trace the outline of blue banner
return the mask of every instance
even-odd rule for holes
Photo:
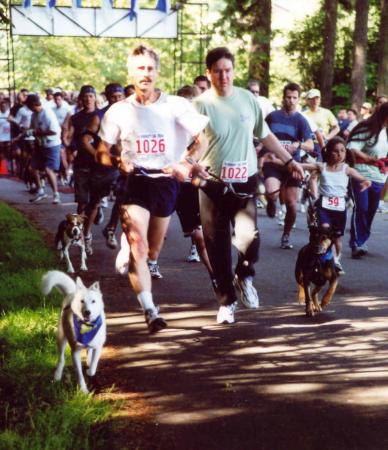
[[[129,15],[130,20],[132,20],[136,18],[137,16],[137,9],[136,0],[131,0],[131,3]]]
[[[32,6],[31,0],[23,0],[22,6],[25,8],[28,8]]]
[[[155,9],[165,13],[168,13],[170,9],[169,1],[167,0],[158,0],[156,5]]]
[[[56,6],[56,0],[48,0],[47,5],[49,8],[52,8]]]

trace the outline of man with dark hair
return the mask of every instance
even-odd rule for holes
[[[36,203],[48,197],[41,184],[40,175],[40,171],[44,170],[47,176],[48,180],[53,192],[53,204],[60,204],[60,198],[57,186],[57,177],[55,171],[59,171],[60,163],[61,133],[61,129],[55,114],[49,106],[43,108],[39,95],[31,94],[27,96],[26,105],[32,112],[31,121],[31,128],[27,131],[27,135],[34,135],[36,140],[36,146],[31,159],[31,167],[34,179],[38,190],[36,196],[30,201]]]
[[[97,160],[108,167],[112,165],[110,153],[112,146],[118,144],[121,149],[119,169],[128,174],[125,194],[121,208],[121,222],[130,250],[128,265],[129,280],[145,315],[145,320],[150,333],[154,333],[166,327],[167,323],[160,315],[153,299],[151,273],[156,263],[151,257],[160,254],[171,216],[174,211],[180,184],[176,178],[184,179],[183,169],[189,175],[189,164],[183,159],[186,154],[193,154],[201,144],[198,137],[207,122],[206,118],[196,112],[188,100],[180,97],[167,95],[156,88],[160,65],[159,57],[154,50],[142,45],[134,49],[128,60],[128,69],[135,86],[135,94],[113,105],[104,116],[99,134],[101,140],[97,152]],[[193,148],[182,155],[182,149],[186,148],[190,135],[194,140]]]
[[[267,116],[266,120],[271,130],[279,140],[285,151],[289,153],[294,160],[300,162],[301,158],[300,152],[303,150],[308,153],[313,151],[313,142],[311,138],[311,129],[305,117],[297,111],[297,106],[299,102],[301,90],[299,85],[295,83],[288,83],[283,90],[283,106],[281,110],[274,111]],[[263,171],[267,196],[267,213],[269,217],[274,217],[276,212],[276,201],[281,190],[283,199],[286,206],[286,213],[281,245],[281,249],[290,249],[294,246],[290,243],[289,238],[291,231],[296,219],[299,184],[298,180],[290,177],[281,160],[270,155],[266,159],[263,165]]]
[[[210,88],[210,82],[206,76],[204,75],[199,75],[194,79],[193,84],[199,89],[201,93],[205,91]]]
[[[256,194],[258,185],[257,164],[257,155],[253,142],[253,136],[259,138],[268,149],[275,154],[286,168],[298,177],[303,177],[303,170],[280,144],[265,122],[259,104],[247,90],[234,86],[234,57],[227,48],[221,47],[209,51],[206,58],[207,74],[213,87],[195,99],[193,103],[199,112],[209,117],[209,122],[204,131],[209,143],[199,160],[200,164],[209,168],[209,178],[199,191],[200,211],[206,247],[215,280],[215,290],[219,304],[217,323],[233,323],[237,298],[235,290],[235,285],[240,291],[242,303],[248,308],[256,308],[260,305],[257,293],[253,285],[254,265],[258,261],[260,243],[257,222]],[[238,262],[233,274],[231,244],[232,244],[231,225],[233,229],[233,243],[238,251]]]
[[[93,166],[90,176],[90,193],[88,205],[85,210],[87,217],[85,224],[85,235],[91,236],[92,227],[98,216],[102,198],[108,195],[119,176],[118,168],[114,167],[105,167],[99,164]],[[124,99],[124,89],[119,83],[110,83],[105,88],[104,93],[108,101],[107,105],[92,116],[90,121],[87,125],[82,140],[83,146],[90,154],[95,153],[99,142],[98,132],[104,115],[113,104]],[[118,244],[115,235],[115,230],[118,220],[118,207],[116,204],[112,211],[112,216],[107,227],[103,229],[103,234],[106,239],[107,246],[111,248],[116,248]],[[111,153],[114,158],[116,155],[116,149],[112,146]]]
[[[81,214],[86,212],[86,207],[90,199],[91,187],[90,183],[92,171],[96,164],[94,159],[95,149],[85,148],[83,140],[83,137],[87,131],[87,127],[93,116],[97,114],[96,99],[96,92],[94,87],[90,85],[85,85],[81,87],[79,98],[83,109],[70,117],[68,133],[66,134],[65,145],[72,148],[73,153],[75,153],[75,157],[73,165],[74,175],[74,182],[75,200],[78,204],[76,213]],[[92,236],[85,234],[85,241],[86,251],[88,255],[92,255]]]

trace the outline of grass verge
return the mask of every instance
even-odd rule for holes
[[[51,295],[45,299],[40,291],[40,281],[43,273],[56,267],[56,258],[53,252],[47,248],[42,237],[23,216],[0,201],[0,284],[1,288],[0,311],[0,449],[15,450],[99,449],[107,448],[107,425],[117,405],[77,391],[71,368],[67,369],[62,383],[51,383],[56,360],[55,331],[61,299],[58,294]]]

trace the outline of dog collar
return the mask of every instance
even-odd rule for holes
[[[74,315],[73,318],[74,328],[77,342],[81,343],[83,345],[88,346],[93,339],[96,335],[102,325],[102,318],[100,314],[95,321],[91,322],[86,322],[80,319]]]

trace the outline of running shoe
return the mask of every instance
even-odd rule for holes
[[[155,308],[151,309],[147,309],[145,312],[145,320],[148,327],[148,329],[151,334],[155,333],[167,327],[167,323],[159,314],[158,308]]]
[[[292,249],[293,247],[289,239],[289,235],[284,233],[281,239],[281,243],[280,248],[285,249]]]
[[[194,243],[191,247],[189,256],[187,257],[186,261],[189,262],[200,262],[200,258],[198,254],[197,248],[195,244]]]
[[[31,203],[35,203],[39,202],[44,199],[48,197],[48,196],[44,191],[43,189],[39,189],[36,195],[31,199],[30,200]]]
[[[233,283],[235,287],[240,290],[240,299],[245,308],[250,309],[257,309],[259,306],[259,299],[257,291],[253,285],[253,277],[240,278],[236,275]]]
[[[60,196],[58,192],[55,192],[53,196],[53,200],[52,202],[53,204],[57,204],[61,203],[61,201]]]
[[[345,275],[346,273],[343,268],[341,263],[339,262],[341,261],[336,261],[335,264],[335,269],[338,275]]]
[[[118,243],[116,238],[114,229],[110,228],[104,228],[102,232],[103,235],[106,239],[106,246],[112,249],[116,249],[118,247]]]
[[[122,275],[126,275],[128,272],[129,261],[130,255],[130,248],[126,237],[124,233],[122,233],[121,236],[120,241],[120,245],[121,247],[119,252],[117,255],[115,263],[115,269],[118,274]]]
[[[84,237],[85,243],[85,251],[88,256],[89,256],[93,255],[92,240],[92,235],[89,235]]]
[[[226,306],[220,306],[220,307],[217,314],[217,319],[216,319],[218,324],[231,324],[235,322],[235,318],[234,315],[236,308],[236,302]]]
[[[101,209],[102,208],[108,208],[109,204],[108,203],[108,197],[103,197],[100,202]]]
[[[148,265],[151,276],[154,279],[162,279],[163,277],[160,271],[159,265],[156,263],[152,263],[148,261]]]

